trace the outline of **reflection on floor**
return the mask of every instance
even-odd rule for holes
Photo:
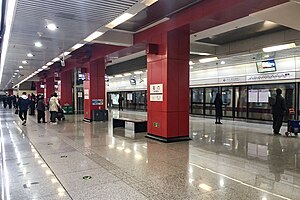
[[[190,135],[192,141],[167,144],[158,142],[141,137],[135,139],[125,138],[121,129],[115,130],[116,134],[113,133],[111,120],[107,122],[84,123],[81,116],[67,116],[67,120],[56,125],[46,124],[37,124],[35,118],[30,117],[26,127],[22,126],[16,115],[11,111],[0,109],[1,129],[1,150],[2,158],[0,166],[1,180],[1,199],[36,199],[40,200],[69,199],[139,199],[240,199],[258,199],[262,200],[277,199],[300,199],[300,152],[299,139],[271,135],[271,126],[227,120],[223,125],[215,125],[213,119],[196,118],[190,117]],[[113,111],[110,116],[146,118],[145,113],[121,112]]]

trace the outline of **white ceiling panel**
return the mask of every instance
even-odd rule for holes
[[[8,50],[1,85],[2,89],[12,77],[14,70],[18,69],[19,65],[25,66],[19,73],[27,76],[64,51],[70,48],[77,43],[102,26],[110,22],[140,1],[138,0],[53,0],[18,0]],[[55,23],[59,28],[55,31],[51,31],[46,28],[47,23]],[[43,44],[43,48],[37,48],[33,46],[35,41],[39,41]],[[36,56],[29,58],[25,55],[30,52]],[[29,64],[21,64],[22,60],[27,60]]]

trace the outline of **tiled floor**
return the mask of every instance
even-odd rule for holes
[[[299,138],[289,138],[282,136],[272,136],[271,125],[248,123],[239,121],[225,120],[223,125],[215,125],[213,119],[209,119],[190,117],[190,135],[192,141],[166,144],[144,138],[132,139],[124,137],[124,130],[118,129],[113,131],[111,121],[107,122],[84,123],[81,116],[67,116],[67,120],[56,125],[44,124],[37,124],[35,118],[30,116],[26,127],[22,126],[16,115],[11,111],[1,109],[0,113],[1,157],[0,169],[1,181],[1,199],[21,200],[34,199],[42,200],[69,199],[79,200],[84,199],[107,199],[111,200],[126,199],[130,200],[157,199],[203,199],[207,200],[212,199],[256,199],[260,200],[281,199],[300,199],[300,149]],[[146,113],[120,112],[115,111],[110,115],[127,117],[146,118]],[[86,175],[92,177],[84,179]]]

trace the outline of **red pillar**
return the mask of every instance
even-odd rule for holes
[[[87,121],[92,121],[92,111],[95,110],[104,110],[105,108],[105,63],[104,58],[100,58],[96,60],[88,63],[87,64],[87,68],[88,78],[84,83],[84,119]],[[93,100],[100,100],[100,105],[93,105]]]
[[[66,104],[73,105],[72,90],[72,70],[67,71],[61,72],[61,80],[59,88],[60,96],[60,102],[62,106]]]
[[[36,93],[37,95],[42,94],[44,95],[44,87],[43,89],[44,85],[44,82],[42,81],[37,81],[39,82],[35,82],[36,89]]]
[[[8,93],[9,95],[13,95],[13,89],[8,89]]]
[[[147,54],[147,63],[148,99],[148,133],[147,137],[159,140],[165,142],[170,142],[189,139],[189,55],[190,39],[189,24],[173,30],[155,35],[150,41],[159,45],[159,51],[157,55],[153,54]],[[151,92],[154,84],[162,84],[163,86],[162,97],[163,101],[151,100],[151,95],[154,99],[159,93]]]
[[[49,99],[50,99],[52,94],[53,94],[55,90],[54,85],[55,85],[54,81],[54,77],[48,77],[50,78],[46,78],[45,85],[45,100],[48,104]]]

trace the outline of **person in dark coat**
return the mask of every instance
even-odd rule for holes
[[[37,103],[37,108],[36,108],[38,113],[37,114],[37,122],[40,123],[41,123],[41,119],[43,122],[44,123],[46,123],[45,118],[45,109],[46,111],[45,106],[46,108],[43,95],[41,95]]]
[[[280,129],[282,125],[284,114],[286,110],[287,110],[286,105],[285,99],[281,96],[282,92],[281,88],[276,90],[276,95],[275,102],[272,106],[273,124],[273,131],[274,135],[281,135],[280,133]]]
[[[3,105],[5,109],[7,106],[7,98],[9,98],[5,95],[3,98]]]
[[[11,95],[9,93],[9,96],[7,98],[7,103],[10,110],[12,107],[12,100],[13,100]]]
[[[34,94],[32,93],[30,96],[30,110],[29,115],[35,115],[36,98]]]
[[[123,112],[123,101],[124,99],[120,93],[119,95],[119,100],[118,98],[119,107],[119,111],[122,110]]]
[[[19,115],[19,116],[22,121],[22,125],[26,126],[27,116],[27,112],[30,102],[26,94],[26,92],[23,92],[21,97],[18,99]]]
[[[15,109],[17,108],[17,98],[14,94],[12,97],[12,102]]]
[[[222,124],[220,120],[221,120],[222,116],[222,107],[223,103],[222,101],[222,97],[220,93],[217,93],[216,97],[214,101],[215,109],[216,120],[215,124]]]

